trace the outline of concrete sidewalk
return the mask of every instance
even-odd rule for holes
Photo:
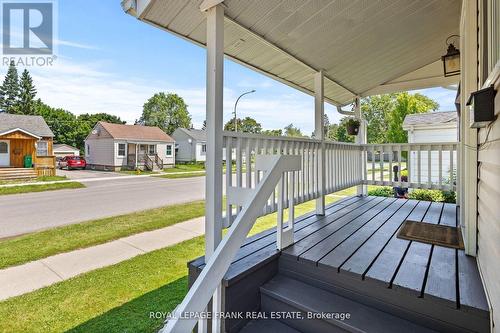
[[[181,242],[204,234],[204,217],[200,217],[160,229],[141,233],[116,240],[107,243],[56,255],[24,264],[0,270],[0,300],[24,294],[42,288],[92,270],[112,265],[139,255],[176,244]]]

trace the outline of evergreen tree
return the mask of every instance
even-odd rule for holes
[[[34,99],[36,95],[36,89],[34,85],[33,86],[33,81],[27,69],[25,69],[22,73],[20,81],[19,109],[20,113],[30,115],[34,113]]]
[[[18,107],[19,97],[19,84],[18,73],[14,61],[11,61],[8,71],[0,88],[0,94],[1,98],[0,103],[0,108],[4,111],[8,113],[19,113]]]

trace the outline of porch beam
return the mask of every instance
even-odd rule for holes
[[[316,215],[325,215],[325,159],[324,142],[324,72],[321,70],[315,74],[314,79],[315,101],[315,138],[321,141],[321,146],[318,152],[318,178],[318,186],[319,196],[316,200]]]
[[[207,136],[206,167],[206,201],[205,224],[205,260],[210,259],[222,238],[222,201],[223,181],[222,177],[223,129],[223,68],[224,46],[224,8],[220,3],[206,9],[207,21],[207,39],[206,110],[206,130]],[[212,300],[212,312],[220,312],[222,307],[222,289],[219,285],[214,294]],[[212,324],[212,332],[221,332],[221,321],[213,315]],[[199,331],[204,331],[206,322],[201,321]]]
[[[366,121],[362,117],[360,96],[356,96],[355,100],[354,111],[355,117],[360,121],[360,125],[358,134],[355,139],[356,144],[367,144],[367,125]],[[364,174],[364,170],[366,166],[365,152],[361,151],[360,150],[361,180]],[[361,195],[366,196],[367,194],[367,185],[357,185],[357,195]]]

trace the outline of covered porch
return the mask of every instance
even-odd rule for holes
[[[149,142],[127,141],[127,165],[130,169],[135,170],[139,169],[142,170],[162,170],[164,166],[164,161],[158,156],[159,144],[154,142]]]
[[[307,298],[294,300],[296,308],[317,313],[330,311],[337,301],[377,321],[377,331],[450,331],[490,331],[490,315],[475,258],[477,247],[477,131],[469,128],[470,116],[465,107],[468,96],[478,88],[477,3],[456,1],[304,1],[256,1],[214,0],[196,1],[124,0],[123,5],[125,11],[143,21],[206,48],[207,52],[207,79],[206,240],[205,263],[191,265],[203,268],[173,318],[167,322],[161,332],[188,332],[197,324],[200,332],[206,332],[210,324],[213,333],[229,330],[222,319],[179,318],[186,313],[200,313],[207,309],[213,314],[247,305],[243,290],[254,287],[261,297],[256,308],[268,311],[289,310],[294,286],[301,286],[288,277],[305,284],[312,293],[330,292],[338,296],[319,304]],[[315,128],[313,138],[268,137],[223,131],[224,56],[314,97],[310,115]],[[360,103],[361,98],[379,94],[443,86],[456,85],[460,82],[457,104],[460,111],[460,142],[413,144],[406,143],[369,144]],[[465,243],[465,252],[397,239],[394,234],[403,221],[408,218],[461,228]],[[457,191],[457,205],[367,197],[367,185]],[[335,105],[339,113],[358,119],[362,123],[354,144],[326,141],[324,127],[324,102]],[[245,239],[257,216],[277,212],[277,231],[267,231],[269,243]],[[447,40],[454,35],[461,50],[458,75],[444,75],[442,57],[447,51]],[[357,197],[329,208],[325,207],[325,195],[357,185]],[[305,219],[295,219],[293,206],[309,200],[317,201],[314,214]],[[299,332],[329,332],[330,323],[308,321],[293,328]],[[234,289],[235,297],[228,300],[227,273],[250,268],[234,281],[243,281]],[[236,160],[236,177],[226,168],[226,202],[223,213],[223,182],[222,161]],[[279,256],[275,267],[260,271],[256,263]],[[361,320],[349,327],[340,325],[337,329],[368,330],[367,323]],[[286,115],[286,110],[276,110],[276,116]],[[400,171],[407,168],[408,177],[403,178]],[[276,282],[272,286],[265,284],[271,279]],[[288,278],[279,278],[283,271]]]

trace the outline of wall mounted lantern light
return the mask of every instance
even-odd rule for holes
[[[460,50],[455,47],[454,43],[449,41],[453,38],[460,37],[457,35],[453,35],[447,38],[446,43],[448,46],[446,55],[442,56],[441,58],[443,62],[444,70],[444,76],[447,77],[461,74],[460,73]]]

